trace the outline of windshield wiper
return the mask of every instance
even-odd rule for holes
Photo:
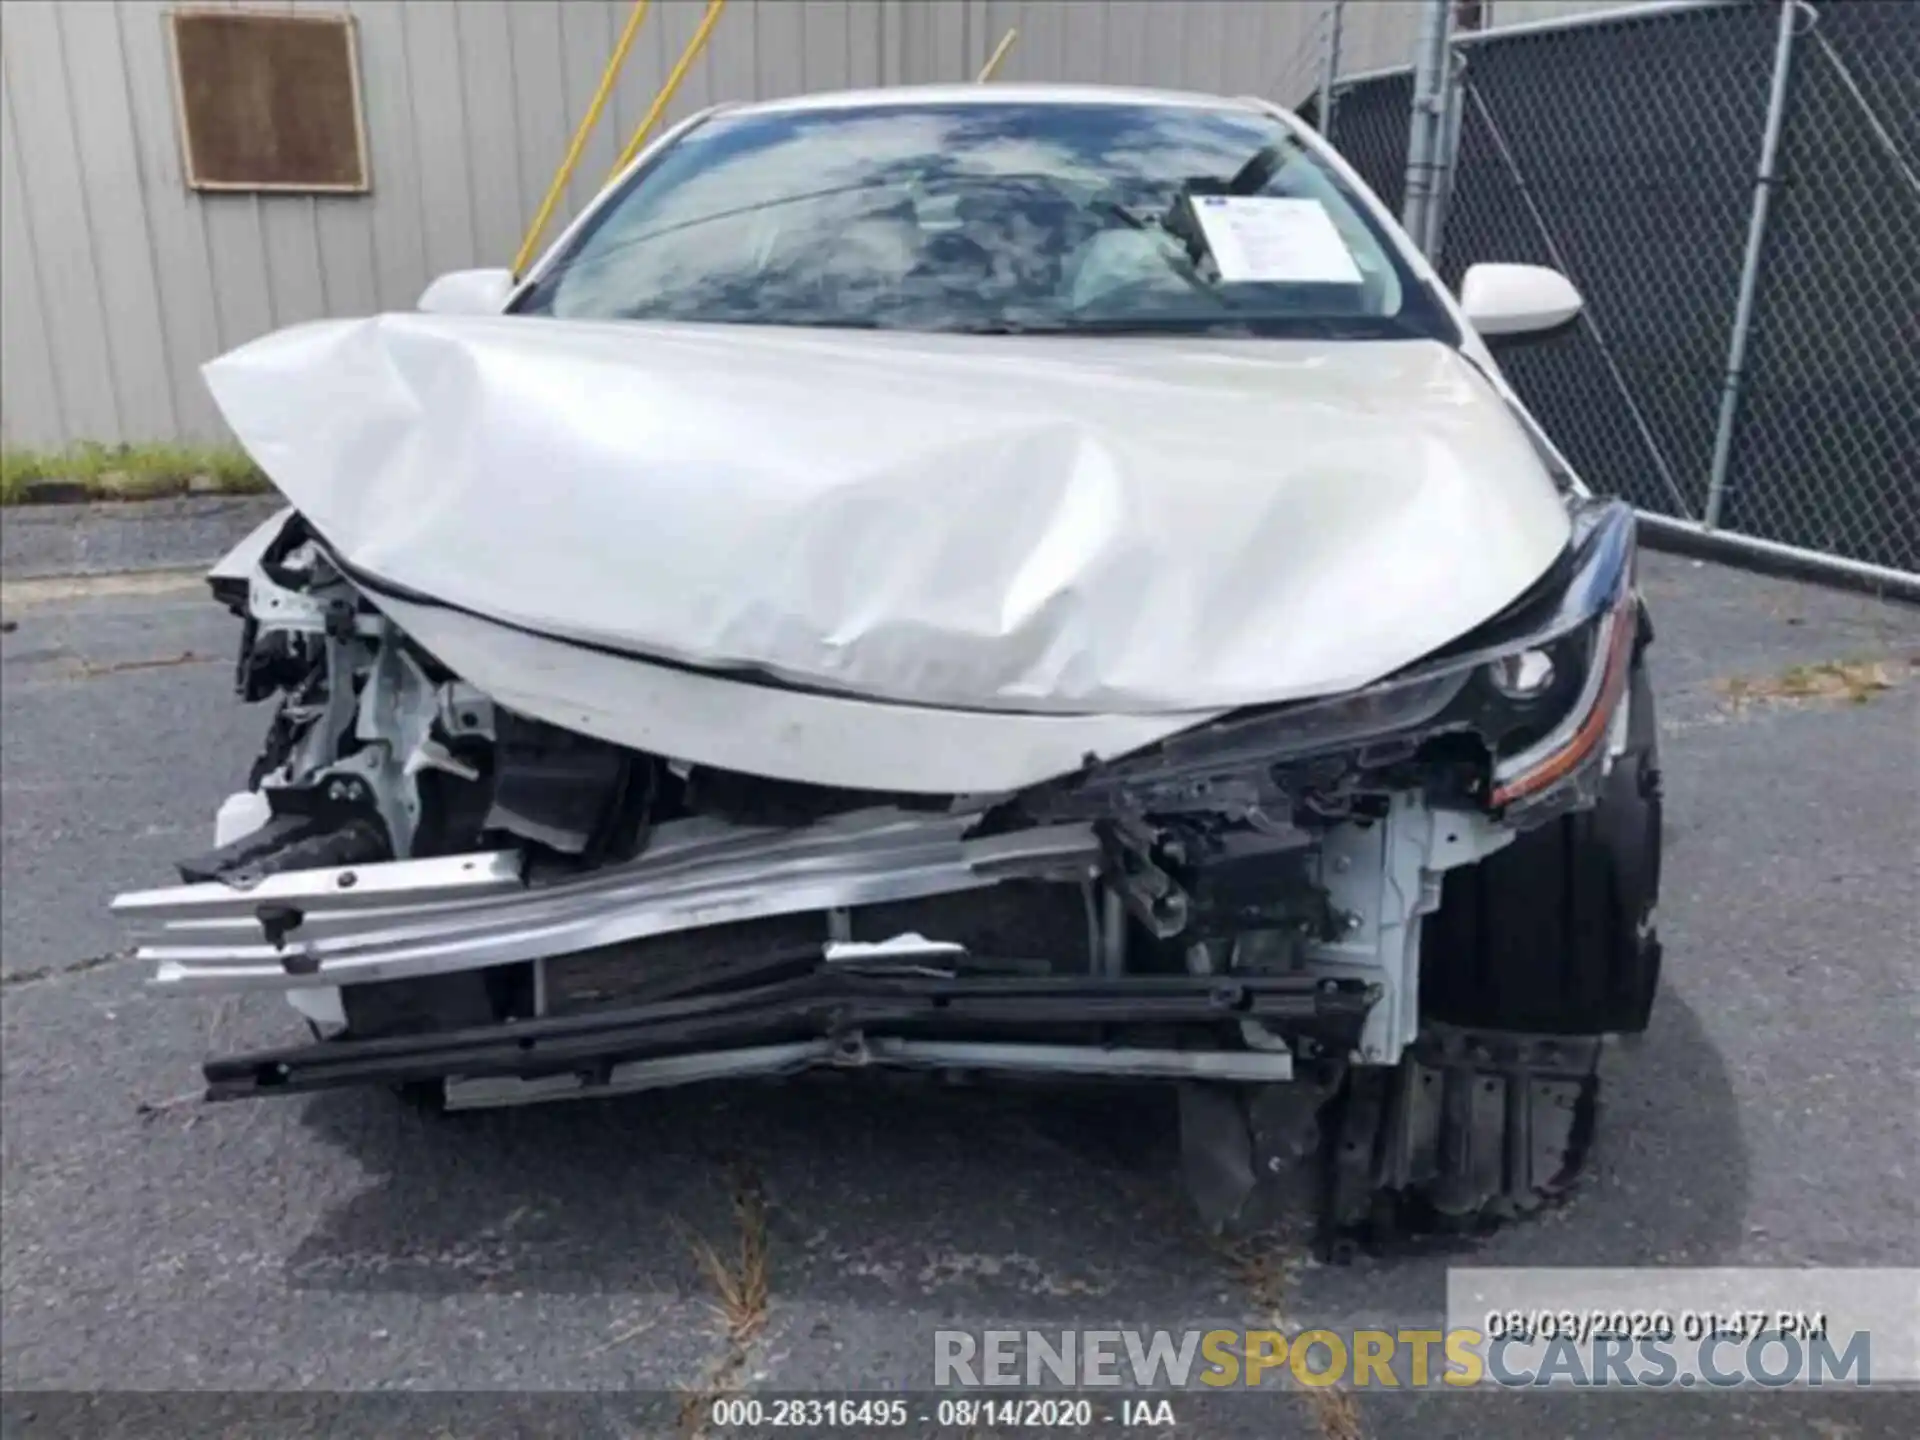
[[[1186,317],[1161,320],[1138,317],[1114,317],[1107,319],[1087,319],[1072,321],[1043,321],[995,320],[942,326],[938,333],[997,336],[1037,335],[1087,335],[1110,336],[1145,335],[1204,335],[1234,338],[1255,338],[1255,332],[1242,320],[1214,319],[1210,317]]]
[[[1263,147],[1254,153],[1225,184],[1225,194],[1240,196],[1256,195],[1261,192],[1286,163],[1300,154],[1303,148],[1291,136]]]
[[[1209,315],[1089,317],[1069,320],[1027,320],[1000,318],[940,326],[937,333],[977,335],[1198,336],[1238,339],[1282,339],[1356,341],[1441,338],[1408,316],[1328,316],[1239,313],[1229,318]]]

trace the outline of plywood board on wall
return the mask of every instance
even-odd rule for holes
[[[188,184],[197,189],[326,192],[363,192],[369,183],[353,21],[349,15],[182,9],[169,13],[181,136]]]

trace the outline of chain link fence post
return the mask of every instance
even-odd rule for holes
[[[1716,529],[1723,508],[1727,476],[1744,374],[1744,367],[1764,251],[1770,200],[1776,180],[1780,141],[1785,125],[1796,23],[1801,0],[1779,0],[1779,22],[1763,137],[1727,359],[1725,378],[1714,441],[1702,523],[1704,529]]]
[[[1344,0],[1327,0],[1324,16],[1323,59],[1318,97],[1318,128],[1322,137],[1332,144],[1335,107],[1334,87],[1339,77],[1343,22]]]
[[[1435,191],[1429,203],[1428,232],[1422,239],[1422,249],[1437,266],[1443,253],[1446,216],[1450,208],[1461,143],[1468,63],[1466,51],[1450,47],[1445,75]]]
[[[1430,256],[1431,221],[1441,159],[1453,0],[1422,0],[1421,25],[1417,42],[1402,215],[1403,229]]]

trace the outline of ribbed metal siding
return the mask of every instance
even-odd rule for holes
[[[265,332],[311,318],[409,308],[435,273],[508,261],[593,90],[628,9],[624,0],[283,0],[284,8],[345,9],[356,18],[373,185],[369,196],[201,195],[183,184],[163,7],[157,0],[6,0],[0,63],[0,434],[7,444],[220,437],[223,432],[196,370],[208,358]],[[1316,82],[1322,6],[1312,0],[734,0],[670,112],[678,116],[718,100],[971,77],[1006,28],[1021,30],[1002,79],[1111,81],[1301,100]],[[657,0],[568,199],[575,208],[591,195],[700,19],[701,0]],[[1416,13],[1404,0],[1352,0],[1345,23],[1344,70],[1396,63],[1409,53]],[[1496,21],[1507,7],[1585,9],[1594,0],[1496,0]]]

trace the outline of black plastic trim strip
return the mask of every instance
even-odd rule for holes
[[[828,1036],[875,1025],[1008,1026],[1078,1024],[1216,1024],[1252,1017],[1310,1030],[1340,1044],[1353,1042],[1372,1003],[1359,982],[1326,983],[1304,976],[951,977],[891,976],[821,970],[795,980],[586,1014],[381,1039],[333,1041],[212,1060],[203,1067],[209,1100],[461,1074],[548,1074],[662,1052],[724,1046],[785,1025]]]

